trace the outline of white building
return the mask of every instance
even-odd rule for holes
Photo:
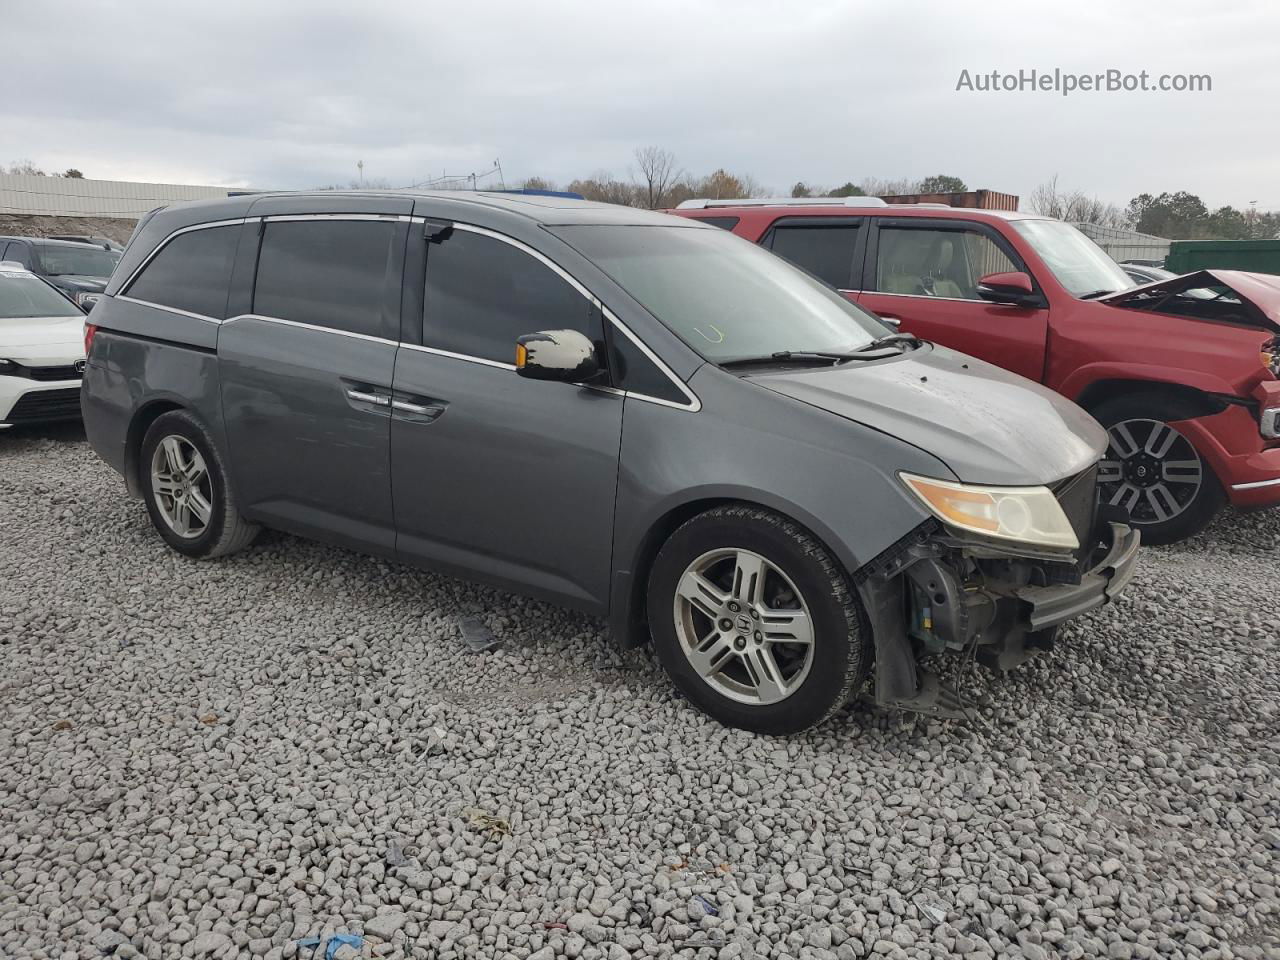
[[[224,187],[146,183],[29,175],[0,174],[0,214],[14,215],[138,219],[152,209],[177,201],[221,198],[250,191]]]

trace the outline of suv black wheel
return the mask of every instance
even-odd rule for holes
[[[1127,508],[1134,525],[1140,529],[1144,544],[1168,544],[1190,537],[1204,529],[1226,500],[1220,482],[1187,437],[1170,424],[1171,418],[1156,399],[1119,397],[1101,403],[1091,412],[1108,431],[1109,445],[1099,472],[1100,501]]]
[[[744,504],[714,508],[687,521],[673,533],[656,557],[648,585],[648,616],[657,656],[678,687],[696,706],[723,723],[760,733],[790,734],[820,723],[844,706],[865,680],[872,654],[870,636],[852,587],[836,560],[813,535],[785,517]]]
[[[140,449],[139,472],[143,494],[152,523],[168,544],[180,553],[195,558],[212,558],[232,553],[250,545],[260,527],[244,520],[239,514],[223,461],[212,439],[200,421],[184,411],[172,411],[157,418],[147,430]]]

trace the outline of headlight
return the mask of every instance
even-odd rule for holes
[[[1260,357],[1262,364],[1274,376],[1280,379],[1280,337],[1275,337],[1262,347]]]
[[[17,364],[10,360],[6,359],[0,359],[0,374],[5,374],[16,368]]]
[[[1079,540],[1055,496],[1045,486],[1023,487],[1003,487],[971,485],[912,475],[900,474],[902,480],[930,511],[946,524],[990,537],[1073,550],[1079,547]]]

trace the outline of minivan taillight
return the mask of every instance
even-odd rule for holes
[[[84,325],[84,348],[86,359],[88,358],[92,342],[98,329],[97,325],[86,322]]]

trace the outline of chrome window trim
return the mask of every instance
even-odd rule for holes
[[[399,214],[326,213],[314,213],[310,214],[267,214],[253,219],[260,219],[267,222],[286,222],[305,221],[322,219],[331,220],[359,221],[400,222],[410,222],[416,219],[409,215]]]
[[[839,291],[843,292],[856,292],[882,296],[916,299],[932,302],[944,302],[975,303],[993,306],[1001,306],[993,302],[982,299],[940,297],[918,294],[908,294],[892,293],[875,290],[865,290],[861,291]]]
[[[519,249],[548,267],[592,303],[613,326],[630,340],[671,382],[687,399],[688,403],[680,403],[635,392],[610,388],[592,388],[609,390],[638,400],[689,412],[697,412],[701,410],[700,398],[611,310],[579,281],[549,257],[520,240],[490,229],[451,220],[453,228],[489,237]],[[476,362],[497,363],[483,359],[456,354],[431,348],[431,352]],[[426,218],[414,217],[424,223]]]
[[[488,366],[513,371],[517,369],[515,365],[493,360],[421,345],[401,343],[402,348],[414,351]]]
[[[263,322],[328,333],[340,336],[393,346],[401,346],[398,341],[321,325],[285,319],[268,315],[254,314],[239,314],[222,322],[223,325],[246,320],[257,320]]]
[[[124,294],[117,294],[113,299],[130,303],[147,306],[152,308],[202,321],[216,325],[220,325],[223,321],[211,316],[204,315],[174,307],[128,296]]]
[[[125,294],[136,280],[138,276],[149,264],[173,239],[184,234],[201,230],[227,226],[242,225],[249,222],[255,222],[262,218],[254,217],[244,217],[196,224],[176,229],[169,234],[151,251],[122,284],[118,296]]]

